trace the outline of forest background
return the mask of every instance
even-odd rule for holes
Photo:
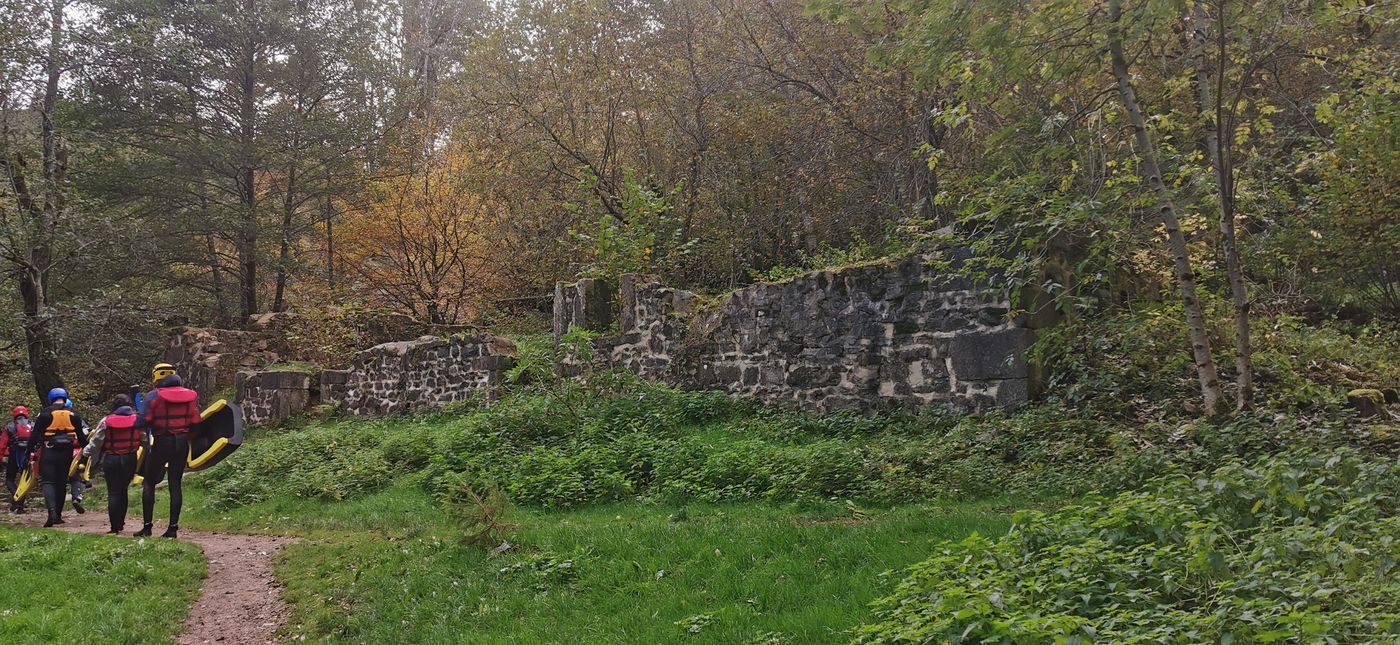
[[[1397,104],[1397,2],[1351,0],[1074,1],[840,0],[206,0],[0,0],[0,266],[3,270],[0,368],[7,402],[65,383],[90,402],[140,380],[175,324],[242,326],[255,313],[295,310],[322,321],[369,312],[395,312],[429,324],[497,323],[513,303],[547,295],[555,281],[641,270],[675,285],[713,293],[806,270],[958,245],[971,248],[978,261],[960,269],[1007,282],[1022,311],[1051,309],[1078,323],[1043,351],[1076,352],[1092,335],[1159,333],[1184,360],[1161,362],[1201,414],[1254,405],[1255,338],[1313,327],[1357,339],[1393,336],[1400,309],[1400,108]]]

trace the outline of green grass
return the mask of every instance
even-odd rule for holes
[[[0,524],[0,570],[3,574],[3,599],[0,603],[0,642],[61,643],[95,642],[114,643],[146,643],[167,641],[177,633],[194,598],[204,573],[204,561],[197,546],[169,540],[147,541],[67,534],[54,530],[25,529]]]
[[[214,510],[197,487],[186,496],[192,506],[186,525],[199,528],[299,534],[310,538],[283,551],[276,569],[295,611],[288,635],[347,642],[502,643],[655,643],[685,640],[698,643],[748,642],[764,635],[785,643],[821,643],[849,640],[849,630],[870,617],[868,602],[888,592],[890,583],[881,573],[920,561],[940,542],[972,534],[999,535],[1008,528],[1012,504],[1001,502],[914,505],[870,511],[828,501],[778,506],[757,503],[677,506],[627,502],[567,512],[515,508],[506,520],[517,525],[507,539],[515,546],[501,556],[457,544],[452,523],[419,488],[403,484],[343,503],[283,497],[231,510]]]

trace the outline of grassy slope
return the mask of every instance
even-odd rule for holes
[[[452,524],[419,489],[401,485],[349,502],[314,502],[284,497],[224,513],[196,510],[187,525],[255,531],[291,531],[313,538],[284,552],[277,570],[296,609],[292,633],[351,642],[460,642],[469,635],[472,643],[598,642],[655,643],[691,638],[696,642],[747,642],[766,634],[776,642],[817,643],[847,640],[846,631],[869,617],[868,602],[889,590],[880,573],[922,560],[938,542],[978,532],[997,535],[1009,526],[1009,506],[988,502],[953,506],[917,505],[870,512],[862,518],[843,505],[779,506],[755,504],[677,507],[630,502],[565,512],[516,509],[508,519],[519,526],[510,537],[514,549],[498,556],[454,543]],[[205,507],[197,493],[192,506]]]
[[[0,603],[0,642],[70,642],[146,643],[167,640],[179,631],[182,621],[197,592],[204,570],[203,558],[195,545],[170,541],[145,541],[74,535],[51,530],[23,529],[0,524],[0,570],[3,574],[4,599]]]

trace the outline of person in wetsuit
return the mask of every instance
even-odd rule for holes
[[[28,461],[33,425],[29,418],[29,410],[24,406],[16,406],[12,411],[12,421],[6,425],[0,435],[0,457],[4,462],[4,484],[9,496],[9,511],[17,515],[25,511],[25,501],[15,501],[14,496],[17,490],[19,477],[28,466]]]
[[[86,513],[83,504],[84,492],[91,484],[85,477],[84,469],[81,464],[68,481],[73,509],[79,514]],[[78,428],[80,437],[84,438],[85,444],[89,435],[89,429],[85,424]],[[69,398],[65,407],[69,410],[74,410],[73,401]],[[81,455],[75,452],[74,459],[80,459]]]
[[[108,534],[118,534],[123,530],[129,503],[129,486],[137,471],[137,452],[144,442],[144,432],[138,425],[138,416],[128,395],[122,394],[113,398],[112,412],[100,421],[83,450],[83,455],[91,459],[100,459],[100,463],[107,485],[110,528]]]
[[[162,537],[176,538],[182,503],[182,479],[189,453],[189,437],[191,430],[201,419],[197,391],[183,387],[182,378],[164,363],[153,369],[153,377],[157,378],[155,389],[148,397],[137,424],[151,434],[151,446],[144,460],[142,496],[143,528],[133,535],[140,537],[151,536],[156,486],[169,471],[170,514],[168,526]]]
[[[86,425],[79,414],[67,408],[68,392],[62,388],[53,388],[48,394],[49,406],[36,419],[32,435],[30,459],[34,459],[34,453],[38,452],[40,481],[48,514],[45,528],[64,523],[61,516],[71,463],[79,447],[86,443],[84,432]]]

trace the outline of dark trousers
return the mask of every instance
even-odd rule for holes
[[[119,533],[123,529],[129,503],[129,486],[136,473],[137,459],[135,453],[125,455],[105,455],[101,464],[108,491],[108,511],[111,529]]]
[[[68,483],[68,470],[73,458],[71,445],[59,445],[52,448],[46,446],[41,453],[39,473],[41,486],[48,514],[50,520],[60,520]]]
[[[168,469],[169,475],[170,511],[169,526],[178,526],[182,503],[182,478],[188,456],[189,448],[187,434],[177,435],[158,435],[154,437],[150,452],[145,458],[142,494],[143,518],[145,524],[151,524],[155,500],[155,487],[164,477]]]
[[[7,500],[11,509],[23,508],[24,502],[17,503],[13,501],[13,497],[18,487],[18,479],[23,470],[23,456],[18,454],[13,454],[5,460],[4,484],[8,495]]]

